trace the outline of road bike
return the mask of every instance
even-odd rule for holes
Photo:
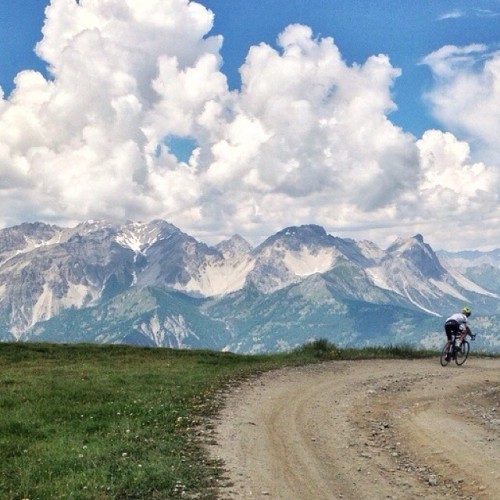
[[[456,364],[460,366],[466,361],[469,355],[470,349],[470,344],[465,338],[460,342],[459,338],[460,334],[459,332],[457,333],[451,333],[451,340],[447,341],[442,350],[440,358],[440,362],[443,367],[448,365],[450,361],[455,360]],[[476,337],[472,334],[471,338],[473,341]]]

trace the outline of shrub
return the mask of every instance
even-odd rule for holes
[[[338,359],[340,356],[340,350],[336,347],[337,346],[326,339],[321,338],[302,345],[295,350],[294,353],[305,357],[309,357],[324,360]]]

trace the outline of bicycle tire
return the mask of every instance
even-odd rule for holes
[[[449,340],[444,346],[442,350],[440,358],[440,362],[443,367],[447,366],[452,358],[452,354],[451,350],[452,344]]]
[[[464,340],[462,343],[459,351],[457,351],[455,359],[456,364],[460,366],[461,365],[466,361],[469,355],[470,349],[470,345],[468,341]]]

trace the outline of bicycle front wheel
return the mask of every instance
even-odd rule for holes
[[[440,360],[441,365],[444,367],[448,365],[452,357],[452,344],[451,342],[447,342],[444,346],[441,353]]]
[[[469,355],[470,347],[470,343],[466,340],[464,340],[461,345],[460,349],[456,352],[456,356],[455,360],[457,365],[461,365],[465,362]]]

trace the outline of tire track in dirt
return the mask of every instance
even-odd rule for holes
[[[226,394],[225,405],[216,422],[215,446],[209,447],[212,455],[223,460],[227,471],[227,480],[220,490],[220,499],[268,498],[292,500],[386,498],[411,499],[439,499],[443,498],[496,500],[500,497],[500,360],[470,358],[463,367],[440,367],[438,360],[335,361],[319,365],[272,371]]]

